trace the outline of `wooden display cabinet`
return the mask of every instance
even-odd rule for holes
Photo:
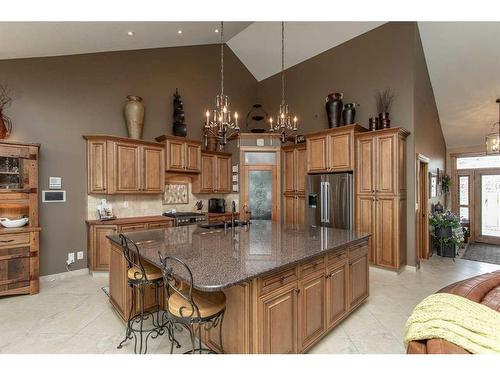
[[[35,294],[39,292],[39,234],[40,230],[38,215],[38,164],[39,144],[0,141],[0,217],[15,219],[27,216],[28,224],[19,228],[5,228],[0,225],[0,296],[22,294]]]
[[[189,140],[185,138],[167,135],[162,135],[155,138],[156,141],[164,144],[166,155],[166,159],[165,168],[166,172],[200,173],[201,169],[201,142],[193,140]]]

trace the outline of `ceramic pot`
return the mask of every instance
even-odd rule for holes
[[[125,104],[124,109],[124,114],[129,138],[136,139],[141,139],[144,125],[144,119],[145,109],[140,96],[129,95]]]
[[[387,112],[381,112],[383,113],[379,113],[380,128],[383,129],[390,128],[390,124],[389,113]]]
[[[217,138],[214,136],[208,136],[207,135],[205,144],[207,152],[208,151],[217,151],[218,143]]]
[[[341,118],[343,106],[342,97],[343,99],[343,93],[332,93],[327,96],[325,106],[327,114],[329,126],[331,128],[337,127],[341,125]]]
[[[11,120],[7,117],[3,115],[2,110],[0,107],[0,139],[3,139],[8,138],[11,132],[12,128],[12,124]]]
[[[374,131],[377,130],[376,122],[374,118],[369,118],[369,129],[370,131]]]
[[[353,124],[355,123],[356,107],[355,109],[356,105],[355,103],[346,103],[343,109],[342,114],[343,121],[343,125],[348,125]]]

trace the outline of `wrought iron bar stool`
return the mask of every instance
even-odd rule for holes
[[[163,278],[161,270],[143,261],[137,244],[122,234],[120,234],[120,239],[123,252],[128,267],[127,274],[128,285],[131,289],[131,304],[127,324],[125,337],[116,348],[121,349],[124,343],[128,340],[134,339],[134,354],[147,354],[147,344],[149,338],[155,339],[167,330],[169,337],[173,340],[169,323],[162,320],[164,315],[161,311],[160,305],[161,291],[163,287]],[[151,286],[155,287],[155,299],[156,307],[152,310],[144,311],[145,293],[146,288]],[[136,303],[138,303],[139,312],[135,313],[136,308]],[[148,327],[144,327],[144,322],[148,323]],[[176,341],[178,348],[180,344]]]
[[[202,348],[201,338],[202,326],[204,330],[219,328],[219,345],[223,354],[222,328],[224,315],[226,307],[226,295],[222,292],[203,292],[193,288],[193,276],[191,271],[187,265],[181,260],[175,257],[168,256],[164,257],[159,253],[163,276],[166,294],[166,312],[173,324],[172,335],[173,337],[175,329],[179,326],[186,328],[189,333],[192,345],[192,349],[183,354],[208,353],[217,353],[209,349]],[[174,269],[177,275],[181,275],[185,281],[180,281],[174,278]],[[199,342],[198,347],[194,344],[197,333]],[[173,351],[174,338],[171,342],[171,354]]]

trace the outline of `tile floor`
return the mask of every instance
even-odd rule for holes
[[[119,351],[115,348],[124,336],[124,325],[114,312],[100,288],[108,284],[105,276],[70,275],[62,279],[42,282],[41,293],[33,296],[20,296],[0,299],[0,353],[133,353],[131,342]],[[496,265],[459,259],[455,263],[450,259],[435,257],[423,263],[421,271],[407,270],[398,275],[392,272],[374,268],[370,270],[370,297],[362,306],[313,348],[309,353],[405,353],[402,341],[405,321],[416,304],[426,296],[450,283],[500,268]],[[149,342],[149,353],[168,353],[170,346],[166,336]],[[176,352],[183,351],[189,346],[186,334],[178,338],[183,347]]]

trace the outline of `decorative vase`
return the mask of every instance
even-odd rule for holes
[[[185,116],[183,109],[183,103],[180,95],[177,88],[174,95],[173,106],[174,109],[173,114],[173,136],[187,137],[187,126],[184,122]]]
[[[0,108],[0,139],[3,139],[8,138],[11,132],[12,128],[12,123],[10,119],[2,113],[2,108]]]
[[[342,103],[343,93],[332,93],[327,96],[325,106],[327,114],[329,126],[331,128],[337,127],[341,125],[341,118],[343,107],[343,101]]]
[[[374,117],[374,125],[375,129],[373,130],[377,130],[381,129],[380,124],[380,120],[377,116],[375,119]]]
[[[343,109],[342,114],[343,121],[343,125],[347,125],[354,124],[355,120],[356,110],[356,104],[354,103],[346,103]]]
[[[369,118],[369,129],[370,131],[374,131],[377,130],[377,124],[374,118]]]
[[[218,143],[217,138],[214,136],[206,136],[206,140],[205,144],[207,152],[208,151],[217,151]]]
[[[136,139],[141,139],[144,125],[144,119],[145,109],[140,96],[129,95],[125,104],[124,109],[124,114],[127,127],[128,133],[129,138]]]
[[[382,112],[378,114],[380,115],[379,116],[380,128],[383,129],[390,128],[390,124],[389,113],[387,112]]]

